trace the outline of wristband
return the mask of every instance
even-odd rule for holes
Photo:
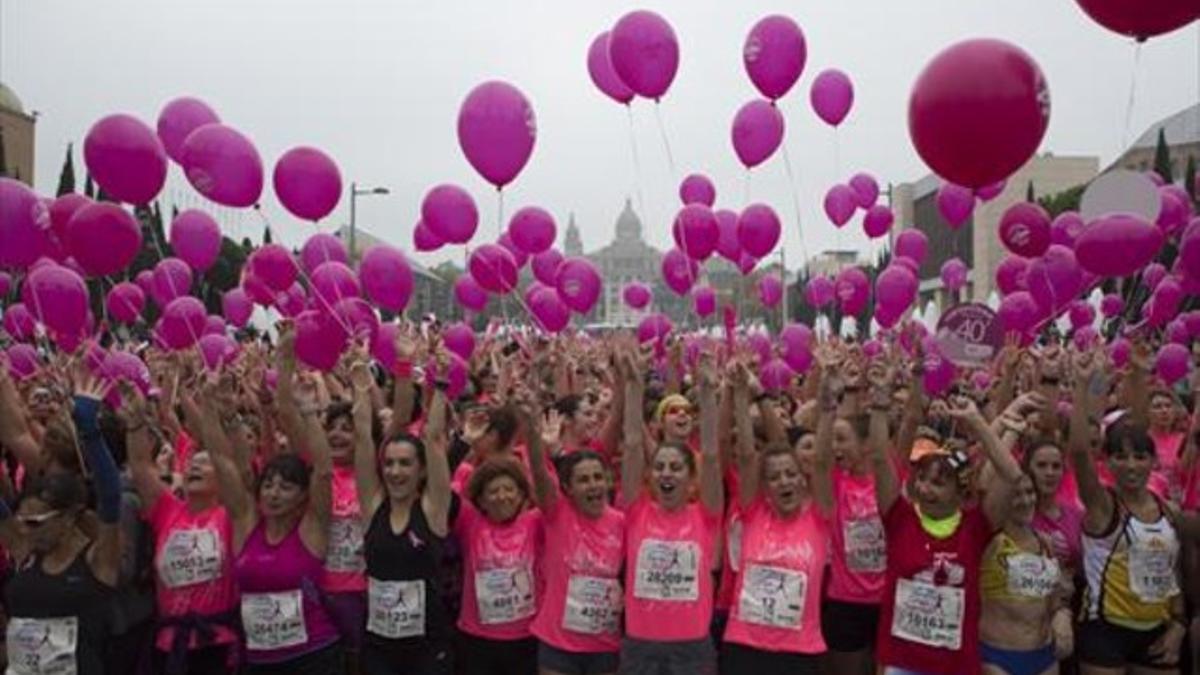
[[[409,360],[397,360],[393,366],[393,375],[399,379],[411,379],[413,372],[413,363]]]

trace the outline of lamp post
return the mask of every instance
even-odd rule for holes
[[[356,257],[356,201],[357,197],[367,195],[386,195],[390,192],[386,187],[363,188],[359,188],[356,183],[351,182],[350,207],[349,242],[349,256],[352,263]]]

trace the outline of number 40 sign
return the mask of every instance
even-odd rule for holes
[[[985,305],[974,303],[955,305],[941,317],[938,323],[936,337],[944,357],[959,365],[975,366],[989,364],[1003,346],[1003,330],[995,312]]]

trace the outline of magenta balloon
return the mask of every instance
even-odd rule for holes
[[[1177,198],[1185,211],[1184,221],[1188,220],[1194,215],[1194,211],[1191,196],[1188,192],[1182,185],[1173,183],[1160,187],[1161,194],[1169,194]]]
[[[165,307],[158,326],[158,331],[168,348],[175,350],[187,349],[195,345],[204,330],[207,318],[203,304],[196,298],[189,296],[180,296],[170,301]]]
[[[750,274],[756,267],[758,260],[755,256],[743,251],[737,264],[740,272],[744,276]]]
[[[850,220],[859,204],[860,197],[857,191],[848,185],[838,184],[830,188],[827,192],[824,199],[824,209],[827,216],[836,227],[842,227]]]
[[[849,185],[854,192],[857,206],[863,209],[867,209],[875,205],[878,199],[880,191],[877,181],[871,175],[864,173],[859,173],[850,178]]]
[[[231,338],[222,334],[205,334],[198,339],[197,345],[204,364],[207,369],[214,371],[220,371],[232,363],[238,354],[239,350],[238,344]]]
[[[135,322],[140,316],[145,304],[145,295],[137,284],[130,282],[120,282],[109,291],[106,297],[106,308],[110,317],[120,322],[129,324]]]
[[[262,281],[275,292],[285,291],[297,280],[300,271],[290,251],[282,245],[273,243],[264,245],[252,253],[248,261],[249,270],[257,278]]]
[[[1162,231],[1139,217],[1131,214],[1118,213],[1104,216],[1089,224],[1076,240],[1075,252],[1080,264],[1084,269],[1101,276],[1119,277],[1131,275],[1150,263],[1158,253],[1164,242]]]
[[[876,306],[888,315],[898,317],[916,300],[918,285],[916,277],[911,271],[904,267],[896,265],[890,265],[877,277],[875,285]]]
[[[359,282],[353,271],[347,265],[337,262],[327,262],[319,266],[310,277],[311,290],[318,303],[314,306],[324,311],[330,311],[337,303],[346,298],[359,297],[361,293]]]
[[[302,146],[289,149],[276,163],[273,173],[274,190],[281,204],[291,213],[301,219],[317,221],[328,215],[338,204],[342,191],[342,180],[338,166],[330,157],[317,148]]]
[[[892,211],[888,206],[877,204],[867,210],[863,220],[863,228],[868,237],[873,239],[885,236],[890,230],[894,222],[894,215]]]
[[[563,262],[563,255],[556,249],[552,248],[533,256],[531,265],[535,278],[545,284],[552,286],[556,283],[558,267]]]
[[[954,292],[961,290],[966,285],[968,273],[968,267],[958,258],[952,258],[943,264],[940,271],[940,277],[947,290]]]
[[[839,126],[849,113],[854,102],[854,92],[853,85],[849,77],[842,71],[835,69],[828,69],[818,74],[813,83],[810,93],[810,98],[813,109],[824,122],[835,127]]]
[[[449,183],[433,187],[424,197],[421,208],[422,221],[426,227],[443,242],[465,244],[471,239],[477,229],[479,216],[474,200],[463,188]]]
[[[1186,275],[1194,279],[1200,279],[1200,217],[1193,219],[1183,232],[1180,239],[1180,251],[1175,264],[1183,269]]]
[[[664,255],[661,262],[661,273],[669,289],[681,296],[686,295],[698,279],[699,267],[697,263],[681,251],[673,248]]]
[[[68,224],[67,250],[89,276],[108,276],[124,270],[135,258],[142,246],[142,233],[138,222],[132,214],[117,204],[102,202],[85,206],[77,211]]]
[[[1124,300],[1120,295],[1111,293],[1106,295],[1102,298],[1100,307],[1102,315],[1106,318],[1112,318],[1121,314],[1124,310]]]
[[[136,354],[113,349],[105,354],[99,370],[103,377],[110,381],[126,382],[132,385],[144,394],[148,394],[153,386],[153,382],[149,368]]]
[[[378,307],[393,312],[401,312],[407,305],[412,295],[414,284],[414,278],[410,265],[401,251],[387,244],[378,244],[370,248],[364,253],[359,270],[363,288],[368,298]]]
[[[600,296],[603,287],[603,283],[599,272],[592,262],[584,258],[575,257],[565,259],[558,269],[555,287],[563,301],[570,309],[580,314],[586,314],[594,307]]]
[[[224,335],[227,329],[227,323],[223,317],[216,315],[208,315],[205,325],[204,334],[207,335],[211,335],[215,334]]]
[[[0,301],[3,301],[6,296],[8,295],[12,288],[12,277],[8,272],[0,271]]]
[[[5,351],[8,361],[10,375],[17,381],[22,381],[34,375],[40,368],[40,361],[37,350],[33,346],[25,344],[16,344],[11,346]]]
[[[151,288],[151,296],[160,308],[164,308],[175,299],[189,294],[193,278],[191,270],[186,263],[177,258],[166,258],[158,262],[153,271],[153,280]]]
[[[1082,290],[1082,271],[1079,267],[1073,252],[1069,248],[1054,244],[1040,257],[1034,259],[1030,262],[1026,275],[1026,283],[1030,295],[1045,314],[1054,314],[1068,306]]]
[[[379,317],[367,301],[358,297],[349,297],[340,301],[334,306],[332,314],[343,331],[348,331],[350,335],[356,338],[368,338],[375,333],[379,325]]]
[[[327,312],[319,310],[308,310],[295,318],[296,332],[295,350],[298,359],[307,366],[323,372],[331,371],[337,364],[348,343],[349,336],[343,327]]]
[[[530,255],[541,253],[551,248],[556,238],[556,224],[552,215],[541,207],[532,206],[520,209],[514,214],[508,225],[508,234],[516,248]]]
[[[798,323],[790,323],[780,332],[780,341],[784,348],[785,353],[792,351],[810,351],[814,345],[814,337],[811,329],[806,325]],[[795,370],[805,370],[800,367]]]
[[[327,233],[317,233],[308,238],[301,250],[300,256],[304,271],[310,275],[322,263],[332,261],[340,262],[344,264],[348,262],[348,253],[345,245],[337,236]]]
[[[1164,325],[1178,315],[1179,305],[1183,299],[1184,293],[1180,283],[1171,278],[1166,278],[1155,289],[1148,304],[1153,308],[1149,315],[1151,324],[1156,327]]]
[[[660,314],[653,314],[647,316],[640,321],[637,330],[637,334],[639,342],[644,343],[652,341],[665,339],[673,330],[673,326],[670,320],[666,315]]]
[[[48,252],[49,243],[47,234],[51,226],[51,219],[46,205],[30,188],[16,180],[0,177],[0,242],[0,267],[14,267],[23,269],[28,267]]]
[[[650,11],[640,10],[627,13],[617,22],[609,36],[609,56],[615,73],[633,92],[643,97],[658,100],[669,88],[677,72],[679,60],[679,46],[673,29],[664,18]]]
[[[16,340],[23,342],[31,340],[36,335],[36,319],[24,303],[14,303],[6,308],[3,314],[3,326],[5,331]]]
[[[68,235],[68,224],[72,216],[81,208],[92,203],[93,200],[84,195],[73,193],[68,193],[53,200],[49,207],[49,215],[54,234],[63,242],[67,241]]]
[[[832,303],[837,293],[834,282],[827,277],[823,276],[815,276],[809,280],[805,287],[805,299],[808,304],[815,308],[820,309],[825,307]]]
[[[1027,202],[1018,202],[1007,209],[1002,216],[999,225],[999,236],[1002,243],[1010,252],[1024,257],[1031,258],[1042,255],[1051,244],[1051,226],[1050,217],[1041,206]]]
[[[783,359],[787,366],[797,373],[804,373],[810,368],[814,360],[814,355],[810,349],[805,348],[795,350],[785,349],[783,353]]]
[[[781,234],[781,225],[778,217],[772,208],[764,204],[756,203],[746,207],[739,216],[738,223],[738,239],[744,251],[756,258],[763,258],[772,251],[778,242]]]
[[[716,192],[714,185],[707,176],[697,173],[693,173],[684,178],[680,185],[679,191],[680,199],[684,205],[699,204],[711,208],[715,202]]]
[[[1155,372],[1164,383],[1170,386],[1182,379],[1188,374],[1191,357],[1190,350],[1179,344],[1171,343],[1162,346],[1159,350],[1155,362]]]
[[[915,275],[919,276],[920,272],[920,267],[915,261],[910,258],[902,256],[894,256],[892,259],[892,264],[903,266]]]
[[[835,289],[842,315],[857,315],[867,306],[870,296],[870,284],[866,273],[858,267],[848,267],[839,272],[835,282]]]
[[[571,311],[555,289],[543,286],[532,293],[528,301],[529,310],[542,329],[551,333],[561,332],[569,324]]]
[[[167,155],[177,163],[182,163],[182,149],[187,136],[196,129],[207,124],[220,123],[219,116],[204,101],[191,97],[179,97],[168,102],[161,111],[157,120],[157,134]]]
[[[1117,368],[1123,368],[1128,363],[1132,350],[1132,344],[1127,338],[1119,337],[1110,344],[1109,351],[1109,356],[1113,365]]]
[[[468,161],[477,172],[498,189],[510,183],[521,171],[531,156],[536,138],[536,121],[533,109],[525,95],[513,85],[502,81],[489,81],[476,86],[468,95],[460,107],[457,126],[459,144]]]
[[[623,290],[623,298],[626,305],[633,309],[638,310],[643,309],[648,306],[652,299],[652,291],[648,286],[640,282],[630,282]]]
[[[712,315],[716,310],[716,291],[710,286],[703,286],[694,289],[692,293],[693,305],[694,312],[698,317],[705,318]]]
[[[702,261],[710,257],[716,249],[720,234],[720,228],[715,215],[708,207],[696,202],[683,207],[676,216],[672,231],[677,247],[695,260]]]
[[[1191,340],[1191,335],[1186,324],[1182,318],[1177,318],[1169,322],[1165,330],[1165,337],[1171,342],[1185,346],[1190,346]]]
[[[416,251],[421,252],[430,252],[435,251],[442,247],[445,243],[438,235],[434,234],[422,220],[418,222],[414,228],[413,235],[413,244]]]
[[[1158,285],[1167,275],[1167,270],[1162,264],[1156,262],[1146,266],[1142,273],[1141,282],[1147,289],[1154,290]]]
[[[171,223],[169,238],[172,249],[177,256],[198,272],[204,272],[211,268],[219,256],[221,247],[221,234],[219,226],[209,214],[198,209],[188,209],[178,214]]]
[[[1136,3],[1125,0],[1076,0],[1080,7],[1097,23],[1111,31],[1126,36],[1135,38],[1140,42],[1152,37],[1171,32],[1186,25],[1200,16],[1200,10],[1192,0],[1140,0]]]
[[[454,295],[459,305],[465,309],[477,312],[483,311],[488,301],[488,293],[469,275],[464,274],[458,277],[454,284]]]
[[[738,238],[738,214],[728,209],[721,209],[714,212],[718,226],[718,237],[715,251],[722,257],[735,264],[740,261],[742,253],[741,243]]]
[[[754,85],[765,98],[776,100],[786,95],[799,78],[805,66],[807,55],[806,42],[802,30],[791,18],[780,15],[771,15],[760,19],[751,29],[743,46],[743,62],[748,75]]]
[[[784,120],[782,115],[772,103],[759,99],[744,104],[738,111],[733,120],[731,132],[732,144],[741,163],[748,169],[757,166],[772,156],[782,141],[784,133]]]
[[[1046,131],[1050,113],[1050,99],[1046,81],[1037,63],[1021,49],[1004,41],[992,39],[973,39],[957,43],[939,53],[925,68],[914,85],[909,102],[909,132],[919,155],[934,172],[952,182],[971,188],[980,188],[1006,178],[1023,165],[1036,151]]]
[[[616,102],[627,105],[634,97],[634,92],[622,81],[613,68],[609,51],[610,31],[604,31],[594,38],[589,48],[587,56],[587,66],[590,77],[597,88],[604,94]]]
[[[470,359],[475,349],[475,340],[474,331],[466,323],[456,322],[445,329],[442,334],[442,340],[448,350],[463,359]]]
[[[287,318],[294,318],[308,309],[307,296],[302,286],[296,281],[289,289],[276,293],[273,307],[282,315]]]
[[[896,238],[894,248],[895,255],[912,259],[919,265],[923,264],[927,255],[928,245],[928,238],[923,232],[917,229],[905,229]]]
[[[1037,303],[1028,291],[1018,291],[1005,296],[998,307],[997,314],[1005,333],[1013,332],[1027,335],[1036,325],[1042,313]]]
[[[1002,295],[1007,295],[1027,288],[1027,275],[1029,264],[1027,259],[1016,256],[1008,256],[996,267],[995,278],[996,285]]]
[[[497,244],[484,244],[471,252],[468,262],[468,269],[471,275],[480,286],[490,292],[500,294],[507,294],[516,288],[518,276],[518,267],[511,253],[503,247]]]
[[[1099,332],[1092,325],[1086,325],[1074,331],[1072,338],[1072,342],[1076,349],[1080,351],[1085,351],[1093,348],[1098,345],[1102,344],[1103,340]]]
[[[1007,180],[1000,180],[974,190],[975,197],[984,202],[988,202],[999,196],[1004,190],[1007,184]]]
[[[266,307],[272,306],[276,298],[276,291],[274,291],[263,282],[251,273],[244,267],[242,273],[240,284],[250,300],[259,305]]]
[[[165,183],[167,168],[167,158],[162,143],[152,130],[140,120],[128,114],[114,114],[102,118],[89,129],[84,141],[84,159],[89,174],[106,194],[115,199],[134,204],[147,204],[159,193]]]
[[[1190,198],[1185,193],[1182,199],[1168,188],[1176,186],[1159,187],[1161,207],[1155,225],[1160,228],[1166,236],[1170,237],[1186,226],[1189,215]]]
[[[759,362],[759,366],[763,366],[771,359],[772,349],[772,345],[768,337],[760,333],[754,333],[749,336],[746,341],[746,346],[756,354]]]
[[[231,127],[218,123],[212,123],[196,128],[184,141],[180,163],[190,184],[199,192],[210,200],[229,207],[247,207],[255,204],[259,201],[264,185],[264,171],[261,158],[250,139]]]
[[[952,229],[956,229],[962,226],[970,217],[974,209],[975,199],[974,193],[970,189],[951,183],[944,183],[938,190],[936,201],[939,213]]]
[[[779,359],[772,359],[762,367],[761,376],[761,383],[766,390],[772,392],[776,392],[784,390],[788,388],[794,375],[792,369],[783,361]]]
[[[773,275],[766,275],[759,279],[758,287],[760,300],[765,307],[775,307],[782,300],[783,288],[779,278]]]
[[[1075,211],[1065,211],[1056,216],[1051,224],[1051,243],[1062,245],[1074,248],[1076,239],[1085,227],[1084,219]]]
[[[395,342],[400,333],[400,328],[394,323],[385,323],[380,325],[370,341],[370,354],[383,368],[390,371],[397,361],[397,355],[395,349]]]
[[[1195,338],[1200,337],[1200,310],[1193,310],[1183,315],[1183,320],[1191,338]]]

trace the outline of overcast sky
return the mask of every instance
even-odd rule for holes
[[[807,251],[867,245],[857,218],[840,233],[824,218],[820,203],[826,188],[864,169],[885,183],[915,180],[926,173],[907,136],[906,113],[909,89],[924,64],[945,46],[969,37],[996,37],[1015,42],[1033,55],[1047,76],[1052,97],[1051,123],[1041,150],[1063,155],[1097,155],[1106,165],[1147,126],[1200,100],[1200,25],[1145,43],[1135,75],[1135,46],[1089,21],[1073,0],[726,0],[409,2],[400,0],[0,0],[0,80],[16,90],[28,110],[38,110],[36,188],[53,192],[67,142],[80,144],[90,124],[108,112],[130,112],[153,124],[163,103],[179,95],[197,95],[255,141],[269,172],[277,156],[296,144],[318,145],[338,161],[345,182],[387,186],[392,194],[359,199],[358,226],[409,250],[423,192],[439,182],[459,182],[474,194],[482,212],[478,241],[497,236],[497,195],[470,167],[458,147],[454,124],[460,102],[475,84],[497,78],[513,82],[532,100],[539,136],[530,162],[504,196],[507,215],[523,204],[540,204],[558,217],[560,244],[569,213],[575,213],[587,251],[608,243],[624,200],[641,189],[647,240],[666,249],[679,181],[687,172],[704,171],[718,184],[718,205],[738,209],[749,199],[771,203],[784,219],[789,267],[796,268],[802,251],[790,184],[779,154],[747,176],[730,147],[730,123],[737,108],[756,95],[740,61],[744,36],[756,20],[771,13],[787,13],[804,28],[809,57],[802,80],[780,103],[788,124],[784,142],[793,161]],[[676,166],[672,174],[651,103],[640,99],[632,105],[633,129],[642,170],[635,181],[627,111],[594,89],[584,62],[591,39],[635,7],[656,10],[672,23],[681,45],[681,68],[660,109]],[[807,92],[815,74],[827,67],[843,68],[855,82],[856,106],[836,134],[812,113]],[[280,237],[300,243],[315,226],[295,221],[267,194],[263,206]],[[255,214],[214,209],[230,235],[258,237],[263,227]],[[164,197],[185,207],[202,204],[174,165]],[[348,221],[348,199],[320,227],[328,230]],[[1134,105],[1128,129],[1125,112],[1135,76]],[[420,258],[431,265],[452,254],[441,252]]]

